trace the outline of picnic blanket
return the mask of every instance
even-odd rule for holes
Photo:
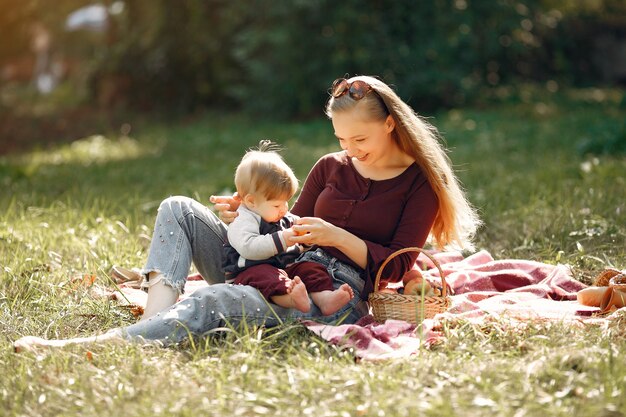
[[[450,308],[445,312],[425,320],[418,326],[395,320],[388,320],[384,323],[376,323],[371,316],[365,317],[353,325],[330,326],[312,322],[305,323],[310,330],[332,343],[354,349],[357,358],[371,361],[405,357],[417,352],[420,347],[430,347],[443,339],[442,327],[445,322],[460,321],[482,324],[502,319],[526,322],[533,320],[553,320],[575,324],[588,323],[606,325],[611,316],[604,318],[593,317],[600,308],[581,305],[576,300],[576,293],[587,286],[572,277],[571,269],[565,265],[553,265],[527,260],[512,259],[494,260],[488,251],[480,251],[466,258],[456,252],[445,252],[432,254],[440,264],[448,285],[452,292]],[[439,272],[427,257],[420,255],[417,262],[427,270],[423,273],[425,278],[439,283]]]
[[[447,311],[425,320],[418,326],[396,320],[388,320],[384,323],[376,323],[372,316],[366,316],[355,324],[334,326],[310,321],[303,322],[308,329],[331,343],[353,349],[357,357],[364,360],[378,360],[405,357],[415,353],[422,347],[428,347],[440,341],[442,324],[448,320],[464,320],[477,323],[496,318],[508,318],[523,321],[537,319],[579,322],[584,321],[596,323],[610,318],[596,318],[592,316],[600,310],[596,307],[583,306],[576,301],[576,293],[587,286],[573,278],[571,270],[567,265],[552,265],[534,261],[515,259],[495,260],[489,252],[483,250],[465,258],[458,252],[443,252],[431,254],[439,263],[451,292],[451,306]],[[430,259],[420,254],[417,263],[424,269],[423,276],[427,279],[440,284],[439,272]],[[145,305],[145,292],[122,288],[125,300]],[[186,296],[207,283],[196,276],[188,281],[185,292]]]

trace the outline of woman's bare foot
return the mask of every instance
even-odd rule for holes
[[[330,315],[336,313],[354,297],[354,293],[351,287],[347,284],[343,284],[336,290],[332,291],[328,290],[315,293],[311,293],[311,297],[316,305],[319,307],[323,315]]]
[[[302,312],[306,312],[310,311],[310,302],[308,293],[305,285],[297,275],[287,287],[287,294],[271,297],[272,302],[280,306],[287,308],[294,308]]]
[[[49,340],[33,336],[26,336],[16,340],[13,344],[13,348],[16,353],[28,351],[34,351],[38,348],[47,347],[61,347],[65,346],[64,341],[60,340]]]
[[[33,336],[26,336],[16,340],[13,344],[14,351],[17,353],[27,351],[34,351],[40,348],[60,348],[72,344],[86,344],[109,341],[120,340],[118,341],[124,340],[118,330],[113,329],[105,333],[93,336],[64,339],[45,339]]]

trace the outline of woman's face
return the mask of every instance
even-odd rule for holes
[[[369,120],[358,106],[348,111],[333,113],[332,119],[335,135],[338,139],[341,147],[346,152],[349,157],[354,158],[364,165],[371,166],[375,166],[379,163],[384,163],[389,155],[389,151],[395,146],[391,133],[394,127],[393,119],[389,116],[384,121],[373,120]]]

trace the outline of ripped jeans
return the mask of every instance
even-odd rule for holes
[[[155,271],[162,273],[164,283],[171,286],[182,293],[192,262],[210,286],[197,290],[189,297],[145,320],[118,330],[126,339],[159,341],[166,344],[179,342],[191,336],[202,336],[214,329],[228,324],[235,327],[244,322],[255,325],[275,326],[286,320],[309,319],[331,323],[343,318],[343,323],[353,323],[368,313],[367,303],[361,299],[364,282],[358,271],[330,256],[321,249],[304,252],[298,260],[318,262],[326,267],[336,289],[346,282],[354,290],[354,296],[350,302],[333,315],[323,316],[318,307],[312,304],[309,312],[305,313],[271,304],[253,287],[224,283],[224,273],[222,268],[223,250],[227,227],[211,210],[193,199],[185,197],[170,197],[161,203],[157,216],[149,254],[143,274]]]

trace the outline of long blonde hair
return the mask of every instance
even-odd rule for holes
[[[424,172],[438,200],[438,210],[430,234],[435,244],[441,248],[450,246],[473,249],[472,239],[481,222],[476,212],[467,199],[451,166],[451,162],[440,140],[440,136],[436,128],[421,117],[394,92],[388,85],[374,77],[366,76],[349,78],[348,83],[358,80],[366,82],[376,94],[368,93],[360,100],[353,100],[348,93],[336,98],[331,96],[326,107],[326,115],[332,119],[332,114],[352,110],[358,105],[363,112],[374,120],[384,121],[390,114],[396,125],[391,135],[401,150],[412,157]]]

